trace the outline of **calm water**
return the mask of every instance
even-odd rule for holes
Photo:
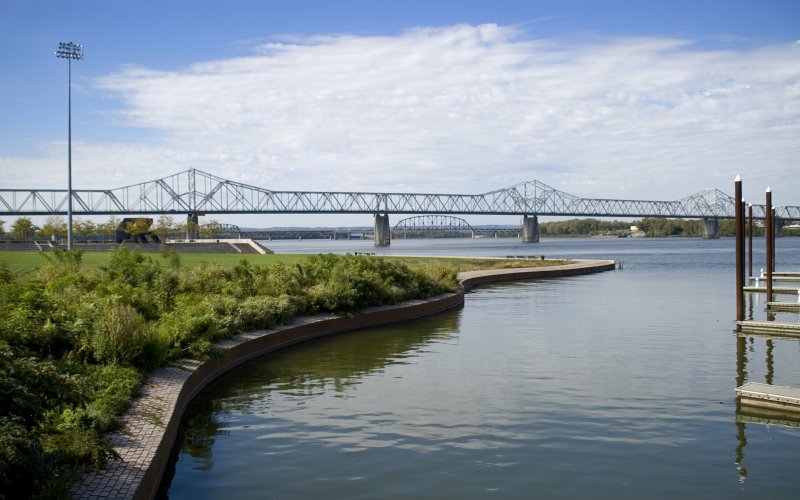
[[[800,427],[738,420],[733,389],[742,379],[800,387],[800,342],[751,338],[736,341],[733,240],[684,239],[545,240],[538,245],[522,245],[513,240],[477,240],[396,240],[389,249],[373,249],[368,242],[269,242],[277,253],[369,251],[398,254],[477,255],[540,255],[576,258],[610,258],[624,261],[624,269],[587,276],[496,285],[469,292],[464,309],[405,324],[350,333],[284,350],[233,372],[210,387],[188,413],[167,496],[174,499],[229,498],[640,498],[644,497],[797,498],[800,485]],[[800,238],[778,239],[778,270],[800,270]],[[754,318],[764,319],[764,297],[747,297]],[[763,240],[756,240],[755,269],[763,267]],[[799,321],[798,314],[780,314],[778,321]]]

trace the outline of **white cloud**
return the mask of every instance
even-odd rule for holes
[[[795,42],[745,51],[706,51],[694,47],[691,40],[660,38],[613,38],[573,44],[558,40],[538,40],[507,26],[459,26],[414,29],[397,36],[335,36],[299,37],[258,46],[251,57],[201,62],[181,70],[164,72],[129,66],[95,81],[97,88],[115,95],[123,102],[118,118],[127,126],[159,129],[160,140],[138,144],[85,142],[75,145],[77,187],[110,187],[153,179],[193,167],[224,177],[272,189],[401,191],[477,193],[535,179],[578,196],[673,200],[713,186],[730,192],[735,175],[744,176],[747,197],[759,197],[769,183],[786,204],[800,204],[800,176],[794,174],[800,157],[800,50]],[[16,167],[34,159],[0,159],[0,170],[14,169],[14,181],[30,186]],[[49,157],[44,167],[63,170],[63,165]]]

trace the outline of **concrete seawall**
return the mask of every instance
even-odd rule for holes
[[[149,499],[154,497],[168,463],[183,413],[192,399],[209,383],[234,367],[289,345],[341,332],[383,325],[432,315],[464,305],[464,291],[481,285],[505,281],[559,277],[613,270],[616,263],[604,260],[545,267],[466,272],[458,275],[462,285],[459,291],[422,300],[414,300],[395,305],[371,308],[353,317],[322,315],[296,318],[291,324],[273,329],[258,330],[244,333],[218,343],[224,355],[205,362],[187,359],[178,361],[150,373],[140,395],[121,419],[122,430],[110,435],[108,439],[121,459],[109,461],[107,469],[87,475],[73,490],[73,498],[84,500],[106,498],[135,499]]]

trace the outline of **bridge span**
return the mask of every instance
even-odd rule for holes
[[[538,216],[703,218],[708,237],[713,237],[718,219],[734,217],[734,198],[718,189],[708,189],[674,201],[657,201],[583,198],[558,190],[538,181],[527,181],[508,187],[479,194],[275,191],[226,179],[195,169],[191,169],[159,179],[112,189],[72,190],[73,215],[110,215],[187,214],[189,220],[197,221],[198,216],[214,214],[349,213],[374,214],[375,242],[379,247],[390,243],[389,214],[422,215],[426,214],[463,215],[522,215],[522,238],[524,242],[538,242]],[[0,216],[65,215],[68,210],[68,191],[44,189],[0,189]],[[800,206],[776,207],[776,220],[800,220]],[[753,204],[753,218],[765,219],[764,205]]]

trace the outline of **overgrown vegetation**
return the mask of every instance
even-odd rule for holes
[[[175,252],[151,257],[121,247],[112,254],[108,266],[83,267],[81,251],[46,253],[47,263],[31,273],[16,273],[0,262],[0,398],[0,498],[9,491],[22,498],[60,498],[68,495],[69,484],[84,470],[103,466],[114,452],[103,440],[103,434],[117,426],[117,418],[136,394],[146,372],[170,360],[185,357],[205,359],[215,354],[214,342],[242,331],[287,323],[296,315],[324,312],[351,314],[367,307],[394,303],[413,298],[425,298],[457,288],[455,269],[445,264],[432,262],[408,264],[376,257],[322,255],[309,257],[301,262],[255,266],[244,260],[229,268],[213,264],[184,268]]]

